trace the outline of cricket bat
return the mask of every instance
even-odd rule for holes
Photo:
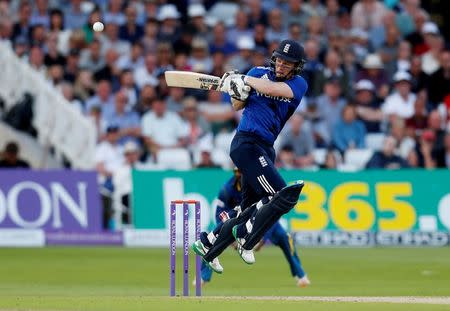
[[[185,71],[165,71],[165,78],[168,86],[175,87],[190,88],[206,90],[218,90],[222,78],[215,76],[201,73]]]

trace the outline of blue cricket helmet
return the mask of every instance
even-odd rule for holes
[[[298,74],[302,71],[303,67],[306,62],[306,57],[304,49],[300,44],[293,40],[288,39],[280,42],[277,48],[273,51],[271,59],[271,66],[275,69],[275,64],[276,58],[280,58],[287,61],[295,63],[296,65],[294,69],[294,74]]]

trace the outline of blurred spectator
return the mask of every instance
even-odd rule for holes
[[[63,12],[59,9],[51,9],[49,15],[49,30],[57,34],[64,29],[64,16]]]
[[[206,25],[205,21],[205,17],[206,11],[203,5],[199,3],[193,3],[188,6],[188,8],[187,13],[190,20],[189,24],[187,25],[192,25],[196,34],[200,36],[206,36],[209,32],[208,26]]]
[[[395,72],[400,71],[409,71],[411,67],[411,58],[412,54],[410,42],[406,41],[399,41],[398,50],[393,51],[392,58],[386,65],[386,70],[391,77]]]
[[[286,11],[288,13],[282,18],[282,22],[281,20],[281,16],[280,15],[280,20],[284,25],[286,27],[290,25],[291,23],[295,22],[300,23],[303,29],[306,29],[306,26],[309,19],[311,15],[304,7],[304,1],[302,0],[288,0],[288,7]],[[269,14],[269,21],[270,19],[270,12]]]
[[[95,39],[98,40],[98,38],[102,35],[99,33],[95,33],[93,29],[93,27],[94,23],[103,21],[104,22],[102,18],[102,13],[99,8],[94,8],[89,14],[87,21],[87,23],[83,26],[82,31],[83,31],[86,43],[89,44]]]
[[[89,44],[88,48],[83,50],[80,55],[79,66],[80,68],[88,70],[95,72],[101,70],[105,65],[105,59],[101,52],[102,50],[100,40],[95,39]]]
[[[198,105],[196,99],[193,97],[186,97],[183,101],[183,107],[182,116],[188,128],[188,132],[187,143],[189,148],[195,149],[200,139],[206,135],[211,133],[211,126],[198,111]]]
[[[363,63],[363,62],[366,57],[368,53],[370,48],[369,43],[369,35],[365,30],[357,28],[353,28],[350,32],[349,37],[351,45],[351,50],[355,56],[356,60],[356,62],[360,64]]]
[[[314,84],[314,77],[315,73],[320,71],[323,67],[319,59],[319,55],[320,49],[319,44],[315,39],[310,39],[304,42],[304,46],[306,57],[308,61],[306,63],[303,68],[302,75],[308,83],[308,89],[306,94],[308,97],[312,94],[312,90],[318,88]]]
[[[353,27],[360,28],[366,30],[370,30],[374,27],[382,25],[383,17],[386,14],[387,10],[383,3],[376,0],[358,0],[353,6],[351,12],[351,18]]]
[[[120,198],[120,202],[122,205],[121,216],[121,220],[123,224],[131,224],[131,208],[130,195],[132,192],[132,179],[131,175],[132,169],[141,167],[141,163],[139,160],[141,155],[141,151],[138,144],[133,141],[128,141],[123,148],[124,159],[124,163],[118,168],[114,171],[113,176],[113,183],[117,189],[120,187],[120,192],[125,194]]]
[[[259,47],[263,48],[267,50],[269,45],[269,44],[266,38],[266,26],[263,24],[256,24],[254,28],[254,41],[256,46]],[[267,52],[272,52],[271,50]]]
[[[285,146],[287,145],[292,146],[293,150],[296,167],[306,167],[314,165],[314,159],[312,155],[314,147],[314,140],[312,132],[308,125],[304,123],[303,115],[296,113],[292,115],[287,125],[280,135],[280,146]]]
[[[408,34],[412,33],[415,29],[414,17],[421,11],[420,4],[421,0],[404,0],[401,6],[402,10],[399,13],[396,18],[396,22],[399,27],[402,36],[408,35]]]
[[[222,52],[225,56],[229,56],[237,51],[235,44],[231,41],[227,39],[226,30],[225,26],[223,22],[219,22],[213,27],[212,32],[211,38],[209,41],[209,49],[212,54],[216,53],[218,51]],[[255,34],[257,30],[257,27],[255,27]]]
[[[44,64],[44,54],[42,49],[38,46],[34,46],[30,48],[29,55],[29,62],[32,68],[42,75],[43,76],[47,75],[46,74],[46,68]]]
[[[377,26],[372,27],[372,29],[368,32],[369,36],[370,43],[374,50],[378,50],[380,47],[386,40],[388,30],[393,28],[397,28],[398,24],[396,21],[397,17],[396,13],[393,11],[387,10],[382,19],[382,24]]]
[[[360,121],[356,119],[356,110],[354,106],[350,105],[346,105],[343,109],[341,119],[337,121],[336,125],[334,126],[332,134],[333,144],[339,151],[343,153],[348,149],[363,148],[365,147],[365,138],[366,132],[364,124]]]
[[[322,4],[320,0],[309,0],[308,3],[306,3],[302,6],[304,11],[311,16],[318,16],[321,18],[325,17],[327,13],[327,11],[325,7]]]
[[[332,149],[328,149],[325,156],[325,159],[324,163],[320,165],[320,168],[323,169],[331,169],[336,170],[338,166],[339,163],[338,158],[338,151],[336,151]]]
[[[165,100],[158,98],[154,98],[152,104],[152,110],[149,111],[142,116],[141,123],[142,134],[147,148],[151,153],[156,154],[162,148],[186,147],[187,143],[188,131],[187,127],[179,116],[175,113],[167,110],[167,106]]]
[[[102,53],[105,53],[105,51],[112,49],[118,53],[119,57],[121,56],[128,55],[130,51],[130,43],[124,40],[119,37],[119,26],[110,22],[105,25],[105,29],[100,37],[102,48]]]
[[[148,84],[152,86],[156,86],[158,85],[158,81],[156,78],[155,74],[157,62],[156,56],[152,53],[148,53],[145,57],[145,61],[144,64],[145,66],[135,68],[134,73],[134,79],[136,83],[140,90],[144,85]]]
[[[110,124],[106,130],[106,135],[104,140],[97,145],[95,153],[95,159],[96,169],[98,173],[99,181],[101,186],[110,191],[113,191],[112,176],[113,172],[117,169],[123,164],[124,160],[123,156],[122,149],[118,143],[119,137],[119,127]]]
[[[268,13],[268,26],[266,29],[266,38],[268,42],[278,42],[284,38],[288,37],[287,27],[290,25],[289,18],[289,16],[283,18],[283,12],[279,8],[275,8]],[[289,11],[289,13],[296,14],[292,11]],[[299,19],[295,21],[302,23]],[[305,28],[305,23],[301,25]],[[299,2],[302,0],[295,0]]]
[[[400,156],[405,159],[406,159],[411,150],[413,150],[416,144],[415,141],[415,136],[411,137],[407,135],[407,130],[404,119],[396,118],[391,122],[390,135],[396,139],[396,154]]]
[[[234,26],[228,29],[226,34],[228,42],[234,42],[240,38],[241,37],[252,37],[252,31],[249,26],[249,22],[247,14],[244,10],[238,10],[235,15],[235,21]]]
[[[389,80],[386,74],[381,58],[378,54],[368,54],[365,59],[362,65],[363,69],[359,72],[356,77],[357,81],[364,79],[369,80],[374,84],[376,90],[376,94],[380,99],[384,99],[389,93]]]
[[[5,42],[9,42],[10,38],[12,37],[13,31],[13,25],[14,25],[11,19],[5,16],[1,17],[0,18],[0,40]],[[28,39],[23,37],[23,41],[24,41],[28,44]],[[14,42],[10,42],[14,45],[17,41],[18,36]]]
[[[80,70],[78,73],[77,77],[74,84],[74,96],[79,99],[83,102],[83,106],[87,99],[94,95],[95,91],[94,83],[93,81],[92,72],[88,70]],[[84,108],[83,111],[85,110]]]
[[[326,81],[331,79],[338,82],[339,86],[339,95],[343,94],[346,98],[349,94],[349,82],[347,74],[341,67],[342,62],[339,54],[335,51],[331,50],[326,53],[324,68],[315,74],[313,95],[317,96],[321,95],[324,90],[324,86],[326,83]]]
[[[253,51],[255,49],[255,45],[254,41],[252,37],[245,37],[243,36],[238,39],[237,43],[237,47],[240,52],[234,55],[229,58],[227,63],[225,66],[227,70],[237,69],[239,72],[244,73],[248,71],[252,67],[252,63]]]
[[[376,100],[374,92],[375,92],[375,88],[372,82],[368,80],[361,80],[356,83],[355,88],[355,94],[354,103],[356,107],[356,112],[359,119],[364,123],[366,131],[370,133],[376,133],[381,131],[381,122],[384,118],[380,108],[380,103]]]
[[[260,24],[267,25],[267,14],[261,3],[261,0],[247,0],[246,3],[246,8],[248,12],[249,23],[252,28],[254,28],[256,24]]]
[[[443,124],[444,124],[442,117],[438,111],[439,110],[434,110],[430,112],[428,116],[428,120],[427,129],[433,132],[434,136],[434,143],[432,147],[432,151],[435,152],[444,149],[444,140],[445,132]]]
[[[188,64],[192,69],[193,71],[197,72],[201,72],[208,73],[212,71],[212,60],[209,56],[209,51],[208,44],[206,40],[200,37],[195,37],[192,42],[192,51],[190,56],[188,60]]]
[[[42,48],[46,47],[45,46],[46,36],[46,29],[43,24],[38,24],[31,28],[31,37],[30,41],[32,45],[36,45],[41,47]]]
[[[141,116],[151,109],[151,106],[152,102],[156,97],[156,91],[154,87],[150,85],[146,84],[148,85],[144,85],[140,92],[140,94],[138,98],[138,102],[135,108],[135,109],[139,114]]]
[[[235,126],[235,113],[231,105],[227,102],[222,99],[222,93],[218,91],[209,91],[208,94],[207,100],[199,103],[199,109],[202,114],[205,118],[211,125],[211,129],[214,136],[215,135],[221,132],[230,132],[234,130]]]
[[[414,136],[419,135],[422,130],[426,128],[427,124],[427,111],[426,107],[427,101],[427,93],[424,91],[420,91],[417,95],[416,99],[414,103],[414,113],[411,117],[406,120],[406,126],[411,137],[416,137]]]
[[[413,17],[414,21],[414,25],[415,31],[411,33],[406,36],[406,40],[410,42],[412,46],[414,54],[420,55],[427,51],[428,47],[424,41],[424,36],[425,32],[430,30],[435,31],[435,27],[431,26],[424,27],[425,23],[429,20],[429,15],[423,10],[419,10]]]
[[[131,111],[135,106],[137,103],[138,90],[136,84],[135,86],[134,78],[131,71],[127,69],[124,69],[120,74],[120,84],[121,90],[124,90],[128,99],[127,103],[126,108],[127,111]]]
[[[440,55],[444,48],[444,41],[443,37],[437,34],[438,35],[430,35],[429,40],[428,39],[430,49],[422,55],[422,69],[426,74],[430,75],[436,72],[440,67]]]
[[[276,159],[276,166],[280,168],[287,169],[294,169],[298,167],[296,165],[294,149],[292,145],[283,145],[278,152]]]
[[[95,95],[89,98],[86,102],[85,108],[86,112],[90,112],[93,106],[100,108],[101,111],[104,111],[106,106],[112,106],[113,104],[113,95],[112,95],[110,82],[107,80],[102,80],[97,83]]]
[[[103,227],[113,229],[111,222],[113,214],[111,194],[114,190],[113,180],[112,177],[115,171],[119,169],[123,164],[125,160],[123,155],[122,148],[118,145],[119,133],[119,127],[111,126],[106,129],[106,137],[96,148],[94,161],[97,173],[103,207]]]
[[[171,43],[175,42],[178,37],[180,29],[179,28],[179,18],[181,17],[175,5],[171,4],[163,4],[159,9],[158,13],[157,18],[160,23],[160,26],[158,35],[158,39],[163,42],[171,42]]]
[[[438,105],[443,102],[446,96],[450,95],[450,49],[445,49],[440,54],[440,68],[429,77],[428,90],[429,98],[432,105],[432,109],[437,108]]]
[[[28,62],[28,55],[29,49],[28,40],[24,37],[17,37],[14,43],[14,51],[18,58],[24,61]]]
[[[382,151],[376,151],[366,165],[366,169],[394,169],[405,168],[409,167],[407,162],[402,158],[394,154],[395,148],[397,143],[395,138],[391,136],[387,136],[384,141]]]
[[[411,92],[411,75],[406,72],[399,71],[395,74],[393,79],[395,88],[393,93],[387,97],[381,108],[384,114],[389,117],[393,115],[406,119],[412,117],[414,113],[414,103],[416,99],[416,95]]]
[[[144,65],[143,46],[140,42],[136,42],[132,44],[130,53],[122,56],[117,60],[117,67],[119,70],[128,69],[132,71]]]
[[[17,37],[21,36],[30,39],[31,34],[30,17],[31,19],[32,8],[29,2],[27,1],[21,1],[19,6],[17,22],[14,24],[13,28],[12,41],[14,42]]]
[[[145,54],[146,53],[155,52],[156,50],[156,46],[158,42],[157,38],[159,30],[159,26],[157,20],[153,19],[148,19],[145,24],[144,31],[144,35],[141,41],[143,45]]]
[[[69,54],[66,59],[66,63],[64,67],[64,80],[74,83],[79,69],[80,51],[76,49],[69,50]]]
[[[102,111],[103,124],[107,127],[114,125],[119,128],[119,143],[122,145],[127,141],[132,139],[137,140],[141,136],[140,121],[139,115],[134,111],[126,108],[128,103],[127,90],[122,89],[115,94],[114,103],[111,107],[104,107],[108,108]]]
[[[340,7],[338,0],[327,0],[325,1],[326,11],[326,15],[324,18],[324,28],[326,33],[329,33],[336,30],[338,27],[338,15],[340,11],[344,9]]]
[[[157,59],[157,67],[159,72],[163,72],[167,70],[173,70],[173,65],[172,67],[173,59],[173,52],[171,44],[170,44],[166,42],[162,42],[157,45],[156,55]]]
[[[168,112],[169,111],[176,112],[176,113],[181,114],[181,113],[183,109],[183,100],[185,97],[185,88],[171,87],[169,90],[169,95],[166,99]]]
[[[212,152],[213,150],[211,145],[207,144],[201,144],[200,148],[199,146],[200,158],[199,162],[196,166],[196,168],[220,168],[220,166],[213,161],[212,156]]]
[[[320,121],[313,125],[313,130],[319,137],[316,136],[316,140],[319,139],[319,145],[321,139],[325,145],[331,143],[331,134],[341,115],[343,108],[346,104],[346,101],[341,96],[341,87],[338,79],[332,78],[327,80],[324,89],[324,94],[320,96],[316,99],[317,109],[316,107],[317,117]]]
[[[122,12],[123,8],[123,1],[121,0],[109,0],[108,3],[107,9],[105,11],[104,18],[104,22],[110,24],[114,24],[118,26],[125,24],[126,19],[124,13]]]
[[[61,92],[66,100],[81,114],[83,113],[83,106],[80,100],[76,99],[74,95],[74,89],[72,84],[67,82],[62,82],[59,86]]]
[[[398,29],[396,25],[393,25],[386,29],[386,37],[384,41],[377,51],[380,56],[382,61],[384,65],[385,70],[388,75],[391,75],[400,70],[405,71],[409,70],[409,65],[405,68],[401,68],[397,70],[393,67],[398,57],[400,40],[400,34]]]
[[[302,27],[301,26],[299,23],[291,23],[288,28],[288,38],[295,41],[299,42],[303,42],[304,40],[303,41],[304,36]]]
[[[323,30],[323,22],[320,16],[311,16],[308,21],[306,26],[307,34],[305,37],[309,39],[313,39],[317,41],[319,44],[321,48],[325,49],[327,46],[327,37],[324,35]]]
[[[226,58],[224,54],[222,52],[218,51],[217,51],[211,55],[213,70],[212,68],[211,74],[217,76],[222,76],[225,71]]]
[[[49,27],[49,23],[48,4],[48,0],[35,0],[35,9],[31,16],[30,23],[31,26],[39,25],[43,25],[47,30]]]
[[[187,25],[181,29],[180,35],[178,39],[174,42],[173,46],[173,50],[175,54],[181,53],[185,54],[189,54],[191,53],[191,49],[192,41],[196,32],[192,25]]]
[[[412,90],[415,93],[419,92],[427,88],[428,84],[429,77],[422,69],[422,61],[420,56],[414,55],[416,56],[412,56],[411,61],[409,72],[411,74],[411,78]]]
[[[419,166],[423,168],[428,168],[428,169],[436,167],[436,159],[433,157],[437,155],[433,151],[433,145],[435,145],[436,137],[435,133],[431,130],[427,130],[429,129],[423,131],[419,137],[418,142],[416,146],[416,150],[418,157]]]
[[[450,169],[450,131],[447,131],[444,137],[444,148],[435,152],[436,162],[436,166],[439,168],[445,168]]]
[[[52,65],[59,65],[64,66],[66,63],[66,59],[58,50],[58,37],[56,33],[50,33],[47,35],[46,44],[46,53],[44,59],[44,64],[48,67]]]
[[[137,12],[135,7],[131,5],[128,5],[125,10],[126,22],[120,26],[119,31],[119,38],[123,40],[127,41],[133,44],[139,41],[143,37],[144,33],[144,28],[140,25],[137,24]],[[106,15],[105,18],[106,21]]]
[[[81,5],[82,1],[80,0],[70,0],[70,4],[69,5],[65,11],[64,16],[65,28],[72,29],[78,29],[82,28],[85,23],[86,25],[87,19],[87,14],[82,10]]]
[[[13,141],[9,141],[5,146],[5,149],[3,150],[2,155],[0,161],[0,168],[6,168],[10,169],[15,168],[29,168],[30,166],[27,162],[19,157],[19,153],[20,151],[19,147],[17,143]]]
[[[111,81],[112,85],[115,86],[117,82],[119,71],[119,70],[116,65],[119,56],[117,52],[113,49],[109,49],[110,50],[107,50],[104,59],[105,57],[105,65],[99,70],[95,72],[94,77],[96,81],[104,80],[108,80]]]
[[[49,81],[51,82],[53,86],[58,87],[59,85],[63,80],[64,71],[63,70],[63,66],[55,64],[49,67],[47,73]]]

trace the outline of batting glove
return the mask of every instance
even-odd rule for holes
[[[250,86],[246,84],[245,80],[246,76],[244,75],[238,74],[237,74],[229,76],[231,77],[230,84],[230,88],[228,92],[229,95],[233,98],[240,101],[245,101],[248,97],[251,90]]]
[[[239,71],[235,69],[233,70],[232,70],[225,72],[221,79],[219,86],[219,90],[223,92],[228,93],[230,89],[230,83],[232,76],[233,76],[239,73]]]

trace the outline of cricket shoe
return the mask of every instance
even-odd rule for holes
[[[303,288],[308,287],[311,283],[307,276],[308,275],[306,275],[301,278],[300,279],[297,275],[295,278],[297,286]]]
[[[204,262],[215,272],[219,274],[222,274],[224,269],[223,268],[220,263],[218,258],[216,257],[210,262],[207,261],[203,259]]]
[[[194,242],[192,246],[193,251],[198,255],[202,257],[208,252],[209,248],[204,245],[201,241],[202,240],[198,240]]]
[[[255,262],[255,257],[253,251],[254,250],[246,250],[241,246],[245,243],[245,239],[237,237],[237,231],[238,225],[237,225],[232,228],[232,233],[237,243],[237,251],[238,253],[245,263],[250,264],[256,263]]]

